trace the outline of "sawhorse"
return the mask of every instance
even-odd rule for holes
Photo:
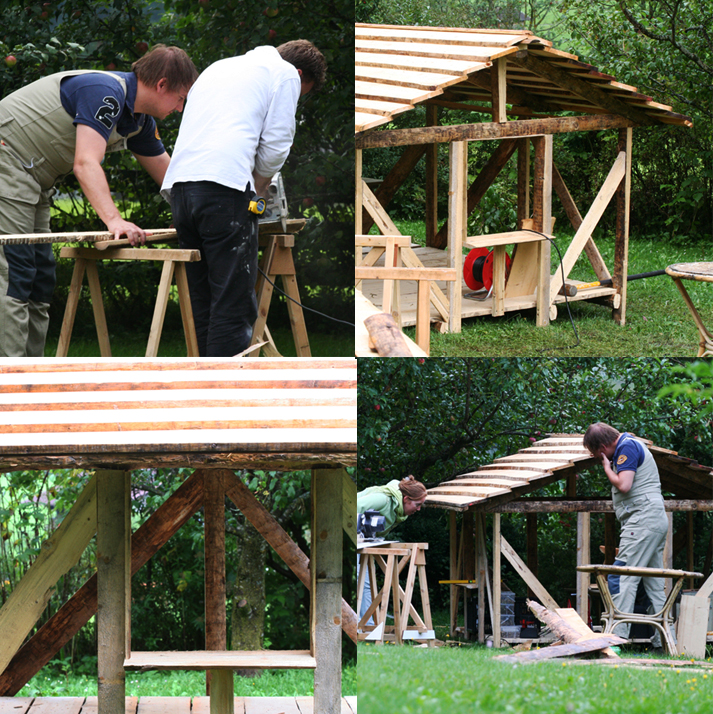
[[[173,278],[175,276],[188,356],[198,356],[198,348],[184,263],[200,260],[200,252],[196,250],[153,248],[116,247],[92,248],[64,247],[60,252],[60,258],[75,258],[75,264],[56,353],[57,358],[67,356],[85,271],[87,276],[101,357],[112,357],[107,325],[96,260],[143,260],[162,261],[163,265],[145,357],[155,357],[157,354]]]
[[[358,623],[358,640],[370,640],[381,644],[386,640],[392,640],[401,645],[405,639],[426,640],[431,647],[435,642],[435,634],[432,623],[425,568],[425,552],[429,543],[390,543],[378,546],[359,548],[360,564],[357,591],[357,614],[361,609],[361,602],[367,571],[369,575],[372,598],[372,604]],[[423,617],[419,615],[412,602],[417,574],[419,580]],[[386,622],[390,593],[393,606],[394,626],[387,626]],[[384,584],[377,592],[376,565],[384,572]],[[405,588],[401,588],[398,577],[407,564],[408,570]],[[415,626],[408,628],[409,616],[413,619]],[[376,625],[372,627],[367,624],[373,616]]]

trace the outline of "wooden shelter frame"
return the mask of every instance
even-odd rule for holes
[[[454,269],[459,277],[455,283],[430,282],[430,320],[442,323],[449,332],[460,332],[462,318],[481,315],[503,316],[508,311],[536,308],[536,325],[545,327],[557,314],[557,306],[565,301],[563,280],[575,286],[584,282],[569,279],[570,271],[584,252],[599,281],[612,279],[611,286],[591,287],[567,298],[592,300],[610,306],[614,321],[625,325],[633,126],[664,124],[692,125],[690,120],[619,82],[527,31],[385,26],[356,24],[356,217],[355,234],[366,235],[374,224],[386,238],[401,235],[387,211],[398,190],[424,155],[426,162],[426,248],[407,246],[400,249],[401,264],[410,270],[441,267]],[[574,202],[554,161],[553,138],[556,133],[614,130],[618,136],[614,162],[591,207],[583,215]],[[513,155],[517,154],[517,224],[510,233],[468,237],[466,220]],[[464,247],[491,247],[495,250],[492,294],[485,299],[472,300],[461,281]],[[399,293],[399,282],[362,281],[362,293],[377,305],[387,305],[402,325],[416,325],[413,293]],[[550,274],[553,192],[558,196],[575,233],[564,255],[561,268]],[[402,146],[405,151],[375,191],[363,176],[363,150]],[[591,235],[611,202],[616,210],[614,269],[608,269]],[[437,198],[438,148],[445,143],[449,152],[449,196],[447,221],[438,229]],[[468,185],[468,142],[498,140],[499,144],[472,183]],[[439,110],[446,108],[490,114],[493,121],[455,125],[440,125]],[[424,127],[376,130],[417,105],[426,107],[426,123]],[[374,246],[366,255],[358,245],[355,256],[356,266],[375,266],[386,249]],[[515,245],[510,272],[506,279],[505,245]],[[578,112],[579,116],[557,116],[563,112]]]
[[[356,543],[356,486],[344,469],[356,460],[356,360],[131,360],[102,361],[0,362],[0,470],[68,468],[92,469],[95,473],[55,533],[43,545],[43,550],[0,610],[0,697],[14,695],[96,612],[98,637],[98,714],[125,714],[125,669],[205,669],[211,714],[233,714],[233,670],[243,668],[313,668],[315,679],[313,711],[317,714],[332,714],[341,710],[341,651],[342,629],[356,642],[356,614],[342,598],[342,566],[343,530]],[[226,651],[225,498],[231,500],[310,591],[310,649],[305,651]],[[204,509],[205,551],[206,650],[197,652],[131,652],[131,577],[200,507]],[[311,469],[311,559],[306,556],[236,475],[235,470],[259,468],[280,472]],[[130,527],[131,471],[145,466],[194,468],[193,473],[135,534]],[[55,582],[75,563],[95,533],[97,538],[97,573],[32,637],[24,642],[46,605]]]
[[[474,472],[460,475],[429,490],[425,505],[449,510],[450,580],[476,580],[478,596],[478,641],[485,641],[486,601],[490,612],[494,646],[499,647],[504,639],[501,634],[502,559],[506,560],[527,585],[529,596],[537,599],[550,610],[561,607],[538,579],[538,513],[577,513],[576,566],[591,564],[591,513],[605,513],[604,563],[614,563],[617,534],[612,499],[577,497],[577,472],[596,466],[598,462],[582,445],[582,435],[565,434],[550,436],[514,454],[500,458]],[[669,529],[664,554],[664,567],[671,570],[674,557],[685,548],[687,570],[693,571],[693,514],[697,511],[713,511],[713,469],[642,439],[651,452],[658,466],[663,490],[677,495],[664,501],[669,520]],[[501,516],[508,513],[526,513],[527,553],[524,560],[503,536],[501,530]],[[576,609],[581,618],[587,623],[591,575],[584,572],[576,572]],[[561,497],[531,497],[527,495],[539,487],[565,480],[565,495]],[[450,634],[455,637],[461,586],[450,584]],[[712,528],[704,567],[707,583],[713,587],[713,532]],[[673,512],[687,512],[686,529],[673,533]],[[489,563],[487,549],[487,515],[492,515],[491,549],[492,557]],[[671,587],[670,578],[666,583],[667,593]]]

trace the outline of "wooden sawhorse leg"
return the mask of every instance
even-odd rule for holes
[[[297,357],[309,357],[311,354],[303,310],[301,305],[291,248],[294,244],[294,235],[270,235],[261,260],[260,269],[267,277],[260,273],[256,286],[258,307],[258,316],[254,325],[251,346],[267,338],[274,356],[280,356],[267,329],[266,323],[273,292],[273,285],[278,275],[281,277],[284,291],[288,296],[287,306]]]

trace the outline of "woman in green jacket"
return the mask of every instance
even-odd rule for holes
[[[426,499],[426,486],[410,475],[400,481],[393,480],[382,486],[375,486],[367,488],[357,494],[357,509],[358,515],[368,510],[377,510],[385,519],[385,529],[381,535],[385,534],[404,521],[411,515],[419,511]],[[364,615],[371,605],[371,590],[368,571],[365,580],[361,606],[359,617]],[[359,560],[357,555],[357,572],[359,567]],[[371,618],[368,624],[374,624]]]

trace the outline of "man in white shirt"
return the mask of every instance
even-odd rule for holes
[[[218,61],[207,68],[200,76],[189,93],[172,159],[162,186],[162,194],[169,198],[181,248],[201,250],[201,261],[186,264],[200,356],[233,356],[249,346],[257,313],[255,286],[257,274],[257,216],[247,209],[253,195],[266,195],[271,178],[280,170],[290,151],[295,131],[295,114],[299,97],[323,84],[326,67],[324,56],[307,40],[295,40],[276,47],[261,46],[243,55]]]

